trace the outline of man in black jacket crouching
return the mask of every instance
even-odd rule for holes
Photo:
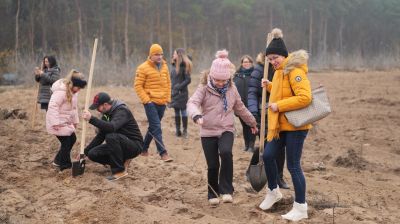
[[[128,175],[127,171],[127,167],[132,159],[139,155],[142,151],[143,145],[143,138],[137,123],[129,109],[124,102],[117,100],[111,100],[110,96],[107,93],[101,92],[94,97],[93,104],[88,108],[92,110],[96,109],[103,114],[102,115],[101,119],[95,117],[88,111],[83,112],[82,117],[94,126],[98,128],[98,132],[95,137],[85,149],[85,155],[89,157],[90,160],[106,165],[110,166],[112,175],[106,178],[111,181],[119,179]]]

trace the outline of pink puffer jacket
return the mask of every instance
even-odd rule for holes
[[[46,128],[49,134],[53,134],[57,136],[69,136],[75,132],[75,127],[79,122],[77,103],[77,98],[78,94],[73,94],[72,99],[72,103],[68,103],[66,96],[66,85],[63,83],[64,79],[60,79],[53,84],[51,88],[52,93],[46,115]],[[59,125],[63,126],[58,129],[60,130],[55,130],[53,126]]]
[[[226,97],[228,105],[227,111],[224,111],[223,101],[219,93],[214,90],[208,81],[208,85],[201,84],[190,98],[187,104],[187,110],[190,117],[192,118],[197,115],[202,115],[203,121],[200,132],[201,137],[212,137],[221,136],[222,132],[229,131],[234,132],[234,114],[238,115],[239,117],[243,119],[245,123],[251,127],[256,127],[256,121],[253,115],[248,110],[243,103],[235,85],[231,85],[226,93]]]

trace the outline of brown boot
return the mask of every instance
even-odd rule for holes
[[[170,162],[174,160],[170,157],[169,157],[168,153],[165,153],[161,155],[161,160],[165,162]]]

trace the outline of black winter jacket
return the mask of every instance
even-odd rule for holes
[[[241,97],[242,102],[244,103],[247,108],[248,106],[248,93],[249,81],[252,73],[254,69],[254,67],[252,67],[249,69],[244,69],[243,67],[239,67],[241,68],[235,73],[233,80]]]
[[[139,141],[143,145],[143,138],[137,123],[131,112],[127,106],[123,102],[115,99],[112,103],[112,107],[109,112],[103,114],[101,119],[92,116],[88,123],[93,125],[99,129],[98,133],[88,146],[86,147],[85,151],[101,144],[102,144],[105,139],[106,134],[111,133],[118,133],[127,136],[130,140],[135,141]]]
[[[171,73],[170,71],[171,81],[171,102],[169,106],[173,108],[182,109],[186,109],[186,105],[188,101],[189,95],[188,90],[188,86],[191,82],[191,79],[190,74],[185,73],[185,64],[181,63],[180,67],[180,71],[178,75],[176,68],[174,64],[172,64]]]
[[[254,68],[254,70],[251,75],[251,77],[249,81],[248,98],[248,108],[251,113],[256,116],[261,116],[261,108],[262,94],[261,81],[263,77],[264,73],[264,65],[262,64],[257,63]],[[274,70],[273,67],[269,64],[268,74],[268,78],[271,82],[274,74]],[[268,102],[269,97],[269,93],[267,91],[267,97],[266,101]]]

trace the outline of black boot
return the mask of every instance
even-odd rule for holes
[[[184,138],[188,138],[187,128],[188,122],[188,117],[184,116],[182,118],[183,130],[183,134],[182,134]]]
[[[182,136],[181,129],[180,131],[181,120],[179,116],[177,116],[175,117],[176,131],[176,136],[178,137]]]
[[[249,141],[249,142],[248,146],[247,151],[253,153],[255,150],[254,145],[255,147],[255,141]]]

